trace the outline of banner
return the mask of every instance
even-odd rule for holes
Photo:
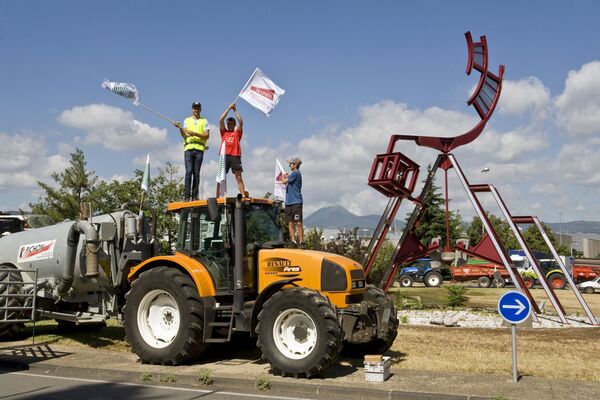
[[[125,83],[111,82],[106,79],[101,83],[101,87],[106,89],[116,94],[128,99],[132,101],[135,106],[140,105],[140,98],[139,93],[135,85],[129,83]]]
[[[149,154],[148,154],[141,184],[141,188],[144,192],[148,193],[150,185],[150,167]]]
[[[276,159],[275,167],[274,182],[274,189],[273,194],[275,198],[284,201],[286,192],[286,186],[283,182],[283,177],[285,172],[279,160]]]
[[[268,116],[279,101],[280,97],[286,92],[273,82],[257,67],[254,72],[240,93],[239,96],[248,102],[249,104],[265,113]]]
[[[225,158],[226,157],[225,142],[223,141],[221,146],[218,163],[217,173],[216,177],[216,181],[219,186],[219,191],[218,195],[221,197],[225,197],[227,191],[226,184]]]

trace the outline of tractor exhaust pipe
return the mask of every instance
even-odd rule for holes
[[[235,203],[234,218],[234,293],[233,312],[237,315],[241,314],[244,302],[243,289],[244,278],[243,277],[244,234],[243,207],[241,194],[237,196]]]
[[[56,288],[53,295],[57,298],[63,297],[70,289],[74,280],[74,270],[76,259],[77,247],[79,242],[80,234],[83,233],[86,239],[85,243],[86,251],[86,272],[85,276],[88,278],[97,278],[99,275],[98,252],[99,248],[99,241],[98,234],[90,222],[86,221],[79,221],[74,223],[70,228],[67,237],[66,264],[61,283]]]

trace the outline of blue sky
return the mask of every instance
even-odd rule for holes
[[[498,64],[506,64],[505,89],[497,110],[482,136],[472,145],[455,152],[472,182],[486,181],[497,186],[514,214],[535,214],[548,221],[583,219],[600,221],[600,157],[596,156],[600,147],[600,4],[592,1],[537,2],[347,1],[200,1],[99,1],[0,1],[0,138],[3,144],[0,166],[0,210],[24,207],[40,195],[36,180],[49,181],[51,172],[62,170],[76,146],[84,150],[90,168],[105,180],[130,177],[150,152],[153,169],[170,160],[183,168],[181,138],[170,124],[99,87],[103,79],[135,83],[145,104],[178,121],[188,117],[192,101],[200,100],[212,128],[211,145],[205,160],[205,193],[213,194],[218,142],[218,118],[257,66],[287,92],[269,119],[243,101],[237,103],[246,123],[243,150],[244,175],[249,191],[257,196],[273,189],[271,177],[275,156],[282,160],[294,155],[303,158],[305,213],[337,203],[358,214],[380,213],[386,200],[365,184],[374,154],[384,152],[390,133],[452,135],[466,131],[477,122],[476,113],[464,104],[477,80],[464,74],[467,55],[464,34],[469,29],[475,38],[485,34],[489,41],[491,70],[496,72]],[[399,149],[424,167],[435,159],[435,153],[406,143]],[[452,188],[453,207],[468,217],[472,213],[461,188]],[[481,176],[484,166],[491,171]]]

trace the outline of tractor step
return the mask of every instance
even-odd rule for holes
[[[229,327],[231,324],[231,322],[209,322],[209,326],[214,327]]]
[[[208,338],[203,341],[206,343],[225,343],[230,341],[230,339],[226,338]]]

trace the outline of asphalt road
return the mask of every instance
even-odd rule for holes
[[[125,383],[118,383],[106,381],[38,375],[25,372],[13,372],[9,373],[0,373],[0,399],[23,400],[98,400],[102,399],[121,400],[155,399],[160,400],[166,399],[173,400],[189,400],[193,399],[212,400],[241,399],[246,400],[311,400],[306,398],[279,396],[252,393],[217,392],[204,389],[185,388]]]

